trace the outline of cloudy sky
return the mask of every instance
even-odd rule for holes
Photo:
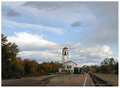
[[[18,46],[20,50],[20,52],[18,56],[24,59],[36,60],[40,63],[42,62],[57,61],[61,62],[62,58],[62,48],[66,46],[67,47],[69,48],[69,59],[76,63],[80,66],[85,65],[95,65],[93,64],[99,65],[102,60],[107,57],[109,57],[107,58],[114,57],[117,61],[118,55],[118,3],[116,2],[2,2],[2,33],[7,36],[8,36],[8,41],[13,42],[15,42]]]

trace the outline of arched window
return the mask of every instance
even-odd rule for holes
[[[66,52],[63,54],[66,55]]]

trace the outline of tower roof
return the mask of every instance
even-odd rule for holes
[[[66,47],[64,47],[64,49],[69,49]]]

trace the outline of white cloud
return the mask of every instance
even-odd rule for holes
[[[108,45],[87,45],[79,43],[66,43],[62,45],[60,45],[54,42],[46,40],[40,35],[35,35],[23,32],[19,33],[15,33],[16,36],[8,36],[8,40],[12,42],[15,42],[19,47],[21,51],[18,56],[22,57],[24,59],[34,59],[38,61],[38,62],[51,61],[60,61],[61,63],[62,59],[62,49],[64,46],[65,44],[69,49],[69,54],[70,52],[69,59],[75,62],[80,66],[85,65],[98,64],[105,58],[113,57],[114,55],[114,53],[113,53]]]
[[[33,15],[31,16],[35,18],[33,19],[47,20],[60,24],[64,25],[74,23],[72,22],[78,21],[78,18],[80,21],[84,21],[88,20],[86,21],[96,22],[97,20],[97,19],[94,14],[90,13],[91,12],[83,3],[79,2],[72,2],[74,3],[65,2],[67,3],[63,2],[50,2],[52,3],[48,2],[25,2],[25,3],[23,2],[16,4],[16,1],[15,4],[11,3],[7,2],[9,3],[3,3],[3,6],[10,7],[15,10],[18,11],[19,9],[19,12],[25,15],[25,13],[29,15]],[[24,11],[24,13],[20,12],[23,11]]]
[[[85,5],[80,3],[81,2],[76,2],[72,3],[66,2],[68,3],[60,2],[56,3],[56,2],[51,3],[47,2],[46,3],[44,2],[26,2],[25,4],[21,5],[22,6],[19,8],[23,8],[29,13],[30,13],[36,17],[37,18],[42,19],[46,20],[45,19],[54,21],[63,25],[70,24],[76,21],[78,21],[79,18],[80,21],[84,21],[83,22],[87,20],[88,21],[92,22],[96,22],[97,20],[97,19],[94,14],[90,13],[91,12]]]
[[[33,35],[25,32],[21,32],[19,33],[15,33],[16,36],[10,36],[9,35],[8,40],[14,42],[19,46],[20,50],[23,50],[21,51],[26,50],[45,50],[48,49],[46,50],[51,49],[55,49],[59,47],[60,46],[56,43],[49,41],[45,40],[42,38],[43,34],[41,35]]]
[[[113,57],[114,55],[109,46],[105,44],[114,42],[117,47],[118,32],[118,28],[117,9],[117,3],[113,4],[107,3],[73,3],[67,4],[63,3],[54,4],[51,6],[49,6],[49,3],[44,4],[40,2],[36,3],[32,3],[28,6],[20,6],[25,2],[20,3],[16,2],[18,3],[3,3],[3,7],[9,7],[14,10],[19,12],[22,13],[23,19],[26,18],[30,20],[27,16],[31,16],[35,21],[41,22],[40,21],[47,24],[47,22],[51,24],[52,21],[54,25],[55,24],[59,24],[66,27],[70,26],[73,22],[79,21],[83,23],[84,24],[88,24],[90,29],[89,31],[85,30],[86,34],[82,37],[76,37],[77,41],[81,38],[82,38],[88,42],[94,43],[96,45],[89,45],[78,43],[74,43],[76,44],[71,43],[65,44],[69,49],[70,53],[70,59],[79,64],[80,65],[87,64],[91,65],[92,64],[100,63],[100,61],[107,57]],[[47,60],[45,61],[55,60],[59,60],[60,61],[62,59],[61,54],[62,49],[65,45],[60,45],[54,42],[50,41],[44,39],[42,35],[35,35],[23,32],[19,33],[14,34],[17,36],[8,36],[8,40],[16,43],[19,47],[21,51],[19,54],[22,58],[28,58],[35,59],[41,62],[42,61]],[[33,24],[25,23],[20,23],[13,21],[3,19],[3,26],[4,26],[11,29],[19,28],[24,30],[25,29],[29,30],[30,29],[36,30],[37,32],[39,31],[43,31],[52,32],[60,34],[62,33],[63,29],[59,28],[48,27],[44,25]],[[77,32],[79,31],[83,32],[83,33],[84,28],[82,28],[83,30],[78,30]],[[68,28],[68,34],[70,31]]]
[[[21,58],[28,59],[26,58],[30,59],[34,59],[40,62],[45,61],[49,62],[52,61],[60,61],[61,59],[61,54],[60,53],[56,53],[50,52],[53,50],[49,51],[24,51],[20,52],[18,56],[23,57]]]
[[[36,21],[50,24],[54,25],[55,24],[61,25],[67,27],[68,27],[68,31],[66,32],[70,32],[69,27],[73,22],[79,21],[86,25],[87,23],[89,26],[89,31],[87,31],[84,35],[84,28],[82,28],[83,30],[78,30],[76,31],[83,34],[83,37],[80,36],[75,38],[79,40],[81,37],[83,41],[85,41],[93,43],[99,43],[103,44],[114,43],[116,47],[117,46],[118,36],[118,3],[116,2],[89,2],[84,3],[80,2],[18,2],[14,2],[10,3],[10,2],[5,3],[5,1],[2,5],[3,7],[7,7],[15,10],[20,12],[23,16],[23,20],[25,18],[31,19],[27,17],[30,16]],[[42,29],[41,28],[39,25],[23,24],[29,28],[35,28],[38,30]],[[45,27],[45,31],[50,31],[58,33],[61,33],[62,31],[61,29],[57,28],[58,30],[49,28],[51,29]],[[43,29],[43,24],[42,27]],[[109,34],[108,32],[109,30]],[[85,38],[84,36],[85,34]]]
[[[86,41],[88,41],[92,43],[102,43],[100,44],[112,43],[116,45],[117,47],[118,39],[118,6],[117,2],[111,2],[103,3],[105,2],[91,3],[80,3],[82,2],[75,3],[77,2],[69,3],[63,3],[65,2],[58,3],[52,2],[54,3],[45,2],[47,3],[37,2],[27,2],[21,6],[21,8],[25,8],[27,10],[35,16],[35,18],[51,20],[58,23],[59,25],[59,23],[63,25],[70,25],[74,22],[79,21],[86,25],[89,25],[89,28],[87,29],[90,29],[89,32],[86,33],[86,37],[85,37],[81,40]],[[79,33],[78,31],[84,32],[83,31],[85,29],[83,28],[82,28],[83,30],[80,30],[76,31]],[[81,34],[78,38],[79,39],[81,38]],[[109,30],[109,34],[108,32]],[[41,15],[38,15],[39,14]]]
[[[15,21],[7,20],[3,19],[5,20],[2,21],[3,27],[7,28],[5,27],[13,29],[16,28],[28,29],[26,30],[31,29],[34,31],[35,30],[39,32],[40,31],[44,31],[56,33],[61,34],[63,29],[59,28],[50,27],[39,24],[34,24],[24,23],[20,23]]]
[[[115,56],[115,54],[113,53],[108,45],[102,45],[98,44],[92,45],[87,45],[79,43],[74,44],[72,43],[68,43],[65,45],[67,45],[70,51],[70,56],[71,60],[76,61],[74,62],[79,63],[79,66],[85,65],[89,65],[94,64],[92,65],[96,64],[100,64],[101,61],[106,58],[110,58]]]
[[[35,35],[23,32],[19,33],[15,33],[16,36],[8,36],[8,41],[11,42],[15,42],[18,46],[20,50],[20,53],[17,55],[23,58],[24,59],[34,59],[38,61],[39,62],[48,61],[46,62],[51,61],[60,61],[61,57],[62,47],[56,43],[46,40],[43,39],[43,34],[39,35]]]

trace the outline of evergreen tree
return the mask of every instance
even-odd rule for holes
[[[16,57],[19,51],[18,46],[14,43],[8,42],[7,37],[8,36],[4,36],[2,33],[1,37],[2,43],[1,41],[2,51],[2,78],[11,78],[12,76],[13,71],[12,73],[12,71],[10,62],[14,60]]]
[[[24,67],[24,74],[27,75],[31,75],[31,69],[29,64],[27,62]]]

